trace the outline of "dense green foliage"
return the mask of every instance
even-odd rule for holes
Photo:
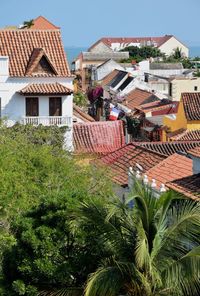
[[[17,242],[10,250],[4,253],[5,278],[10,295],[37,295],[38,291],[42,291],[40,295],[69,295],[69,288],[73,295],[82,295],[81,289],[86,285],[84,296],[112,296],[125,295],[134,296],[173,295],[182,296],[191,295],[198,296],[200,289],[199,277],[200,269],[200,223],[199,219],[200,205],[182,198],[174,193],[169,192],[156,199],[149,188],[144,188],[140,183],[136,183],[130,198],[124,204],[117,198],[100,198],[96,195],[83,197],[81,204],[79,198],[59,195],[51,200],[42,203],[13,222],[12,226]],[[134,199],[134,207],[129,206]],[[73,288],[79,288],[74,293]]]
[[[87,106],[88,104],[87,96],[83,93],[82,92],[78,92],[74,94],[74,98],[73,99],[74,103],[78,106],[83,107]]]
[[[136,47],[138,46],[131,46],[127,47],[120,51],[128,51],[130,56],[128,60],[124,60],[121,62],[130,62],[133,60],[135,60],[137,62],[139,62],[148,58],[153,57],[163,57],[163,53],[161,53],[161,52],[158,48],[150,46]]]
[[[188,200],[181,199],[175,193],[169,192],[165,193],[158,199],[155,198],[149,188],[145,188],[138,183],[136,183],[130,199],[124,204],[116,200],[114,204],[110,203],[106,204],[93,202],[91,203],[84,203],[79,214],[82,217],[80,225],[86,227],[92,223],[97,230],[101,226],[101,234],[100,239],[104,240],[104,244],[109,250],[111,255],[102,259],[98,268],[95,272],[90,275],[85,291],[85,296],[110,296],[123,295],[142,296],[169,295],[186,296],[191,295],[195,296],[199,295],[200,289],[200,222],[199,218],[200,210],[200,205]],[[130,208],[129,203],[132,199],[134,202],[134,207]]]
[[[63,141],[63,131],[59,130],[55,127],[51,128],[40,127],[36,128],[27,126],[26,127],[17,125],[12,128],[0,127],[0,222],[0,261],[3,252],[8,251],[10,247],[16,244],[16,237],[10,227],[10,223],[19,219],[23,219],[23,213],[45,201],[50,202],[55,199],[69,200],[69,205],[76,205],[76,203],[86,199],[92,195],[96,195],[100,198],[104,195],[106,190],[110,191],[109,182],[106,182],[105,178],[102,179],[101,174],[92,168],[88,168],[78,165],[70,154],[66,152],[61,148]],[[21,281],[13,283],[16,289],[24,289],[24,285]],[[0,291],[0,296],[4,293]],[[103,190],[104,194],[101,194]]]
[[[79,296],[83,293],[87,296],[150,296],[173,295],[177,296],[200,295],[200,222],[199,218],[200,210],[200,204],[184,199],[172,192],[167,192],[159,198],[155,198],[151,190],[136,182],[130,197],[123,202],[113,195],[110,184],[105,177],[105,172],[100,171],[93,167],[85,167],[77,163],[72,156],[61,148],[63,130],[52,129],[17,126],[7,129],[1,125],[0,132],[0,249],[1,262],[0,295],[5,296],[25,295],[30,296],[64,295],[71,296]]]

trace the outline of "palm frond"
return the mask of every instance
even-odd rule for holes
[[[81,288],[64,288],[62,289],[57,290],[53,289],[48,291],[42,291],[38,293],[38,296],[79,296],[83,295],[83,289]]]

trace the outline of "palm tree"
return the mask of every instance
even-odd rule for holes
[[[23,28],[31,28],[34,24],[34,20],[32,19],[28,21],[24,21],[23,24]]]
[[[79,211],[79,227],[86,228],[91,226],[99,232],[99,238],[102,242],[102,248],[108,249],[110,255],[102,259],[97,270],[89,276],[85,289],[85,296],[97,296],[136,295],[141,296],[160,295],[199,295],[200,287],[199,277],[200,275],[200,204],[183,198],[172,192],[168,192],[164,194],[158,199],[154,197],[152,192],[149,188],[142,186],[139,182],[135,182],[135,187],[130,198],[125,203],[115,200],[106,204],[98,201],[83,204]],[[128,204],[132,199],[134,202],[134,206],[132,210]]]

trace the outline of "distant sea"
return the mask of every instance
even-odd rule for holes
[[[87,47],[75,47],[71,46],[73,47],[65,47],[65,49],[67,56],[68,61],[71,67],[71,65],[72,61],[78,56],[80,52],[85,51],[87,51]]]
[[[65,52],[66,50],[68,60],[70,65],[71,65],[72,61],[78,56],[80,52],[85,51],[87,51],[87,47],[77,47],[74,46],[70,47],[65,47]],[[190,50],[190,57],[195,58],[193,57],[200,56],[200,46],[192,46],[188,49]]]

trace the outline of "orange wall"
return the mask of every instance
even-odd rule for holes
[[[173,132],[179,129],[184,128],[186,129],[187,127],[187,120],[185,116],[184,108],[183,107],[183,103],[181,102],[180,101],[178,109],[178,113],[176,114],[176,118],[177,119],[173,120],[165,116],[163,122],[163,126],[167,126],[168,127],[170,132]],[[164,130],[163,133],[162,141],[167,141],[167,134]]]

